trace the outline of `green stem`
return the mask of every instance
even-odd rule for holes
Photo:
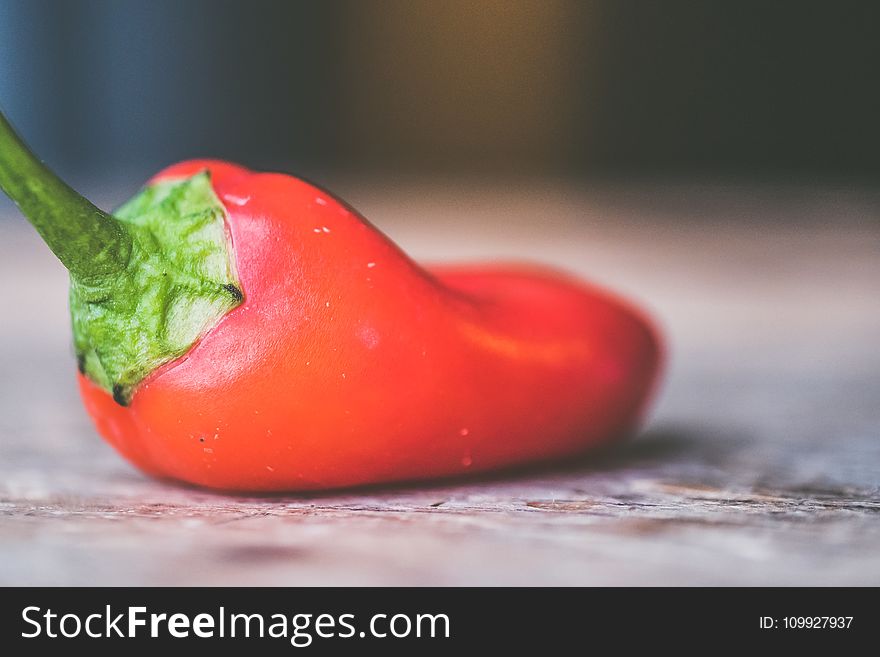
[[[0,187],[13,200],[74,278],[83,281],[96,281],[124,270],[131,256],[132,238],[125,226],[111,215],[99,209],[71,188],[34,156],[12,127],[4,115],[0,111]]]

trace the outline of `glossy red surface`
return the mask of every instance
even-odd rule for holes
[[[224,204],[245,301],[211,329],[187,355],[157,371],[139,386],[129,407],[118,406],[106,392],[79,376],[84,403],[100,431],[124,456],[149,473],[214,488],[262,491],[313,489],[454,475],[564,456],[626,435],[637,426],[658,375],[661,353],[656,331],[637,310],[606,292],[547,269],[510,265],[422,269],[354,211],[324,191],[291,176],[250,171],[221,161],[190,161],[166,169],[153,180],[185,177],[208,167],[216,193]]]

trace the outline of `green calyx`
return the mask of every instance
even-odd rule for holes
[[[0,187],[18,206],[70,273],[70,301],[75,347],[81,372],[127,406],[138,383],[160,366],[185,354],[208,329],[243,301],[230,241],[226,231],[224,208],[214,192],[207,170],[184,180],[165,181],[150,185],[113,215],[103,212],[73,190],[35,157],[0,112]]]
[[[159,366],[186,353],[203,333],[243,300],[224,223],[224,208],[214,193],[207,171],[185,180],[155,183],[113,213],[132,236],[131,256],[123,272],[96,280],[80,280],[71,273],[70,301],[75,347],[81,370],[93,381],[112,393],[117,402],[125,405],[129,402],[135,386]]]

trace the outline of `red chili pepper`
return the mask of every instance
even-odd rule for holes
[[[551,270],[522,265],[421,268],[348,206],[321,189],[288,175],[253,172],[232,164],[209,160],[184,162],[166,169],[151,180],[148,195],[120,212],[128,223],[107,215],[110,227],[135,225],[156,199],[207,172],[228,230],[230,266],[204,284],[212,297],[182,304],[189,318],[212,304],[211,321],[183,351],[160,351],[145,363],[115,365],[113,350],[153,350],[142,315],[152,317],[155,308],[144,302],[165,278],[136,288],[137,311],[117,326],[127,345],[110,346],[102,312],[114,302],[103,297],[83,301],[76,281],[89,278],[71,266],[75,332],[83,370],[78,379],[85,405],[101,434],[128,459],[149,473],[214,488],[269,491],[313,489],[453,475],[566,456],[630,433],[637,427],[658,373],[660,343],[649,321],[636,309],[604,291]],[[45,199],[25,200],[11,172],[26,170],[8,138],[0,143],[0,183],[44,234],[32,206],[45,207]],[[147,324],[158,326],[176,312],[177,299]],[[135,252],[147,238],[136,231],[131,238]],[[150,265],[151,275],[164,276],[162,266]],[[122,248],[104,236],[106,251]],[[30,169],[18,177],[48,174]]]

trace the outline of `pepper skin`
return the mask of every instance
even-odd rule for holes
[[[161,172],[151,182],[186,178],[206,169],[225,211],[245,301],[220,319],[187,354],[151,373],[137,388],[128,406],[118,405],[110,394],[81,374],[78,378],[83,400],[100,433],[128,459],[148,473],[211,488],[254,491],[293,491],[450,476],[563,457],[629,434],[638,426],[658,375],[661,348],[654,328],[640,312],[607,292],[546,269],[519,265],[421,268],[354,211],[324,191],[288,175],[253,172],[226,162],[204,160],[180,163]]]

